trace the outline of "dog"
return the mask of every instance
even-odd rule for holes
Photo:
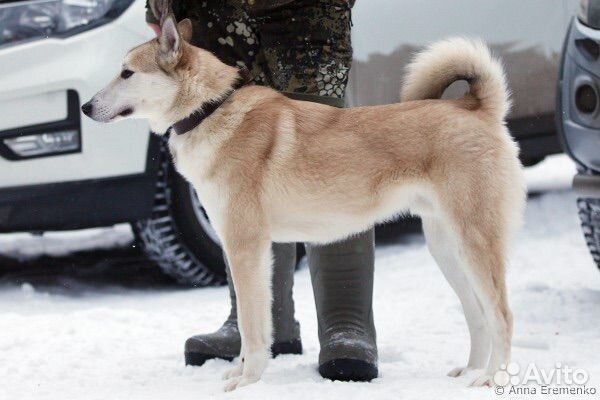
[[[472,384],[476,386],[493,385],[493,377],[502,364],[508,364],[511,350],[512,316],[507,300],[505,273],[510,240],[521,223],[525,200],[524,180],[516,146],[503,122],[509,108],[509,95],[502,67],[483,42],[459,37],[435,43],[417,56],[408,68],[400,104],[342,109],[319,104],[292,100],[274,90],[256,85],[247,85],[239,69],[223,63],[211,53],[188,44],[192,33],[189,19],[177,23],[171,15],[163,21],[161,35],[131,50],[125,57],[121,73],[82,107],[85,114],[97,121],[110,122],[128,118],[147,118],[154,133],[171,132],[168,143],[177,171],[193,185],[223,245],[230,267],[237,297],[242,345],[240,362],[224,376],[227,391],[258,381],[267,364],[272,339],[271,306],[271,242],[303,242],[326,243],[341,240],[408,211],[421,217],[429,250],[462,304],[472,343],[468,363],[448,373],[456,377],[472,369],[486,369]],[[445,89],[458,79],[469,82],[469,91],[460,99],[440,99]]]

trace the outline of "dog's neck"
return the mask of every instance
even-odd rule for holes
[[[166,112],[161,115],[151,116],[149,120],[152,131],[160,135],[166,133],[173,124],[190,116],[204,106],[221,100],[240,80],[240,69],[224,64],[216,57],[208,52],[188,58],[188,67],[183,71],[178,79],[184,82],[174,100]],[[200,49],[195,49],[190,47],[190,51],[200,52]]]
[[[238,71],[237,81],[227,90],[218,97],[204,102],[190,114],[172,124],[171,129],[172,133],[179,135],[184,134],[194,129],[199,125],[207,118],[211,116],[224,102],[226,102],[235,91],[251,83],[249,71],[245,68],[243,68]]]

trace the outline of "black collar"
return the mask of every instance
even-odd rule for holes
[[[238,78],[235,84],[218,99],[209,101],[203,104],[188,116],[176,122],[171,126],[171,130],[178,135],[184,134],[192,130],[202,123],[202,122],[214,112],[237,90],[251,83],[248,69],[239,69]]]

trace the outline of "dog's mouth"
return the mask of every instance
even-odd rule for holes
[[[129,107],[119,113],[118,116],[125,117],[131,115],[133,112],[133,108]]]
[[[126,117],[132,114],[134,111],[132,107],[128,107],[126,108],[125,108],[121,111],[117,113],[112,116],[107,120],[104,121],[106,122],[111,122],[118,118],[119,117]]]

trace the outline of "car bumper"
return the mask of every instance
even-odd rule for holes
[[[135,221],[151,217],[157,181],[157,174],[159,165],[160,139],[156,136],[152,136],[148,148],[148,160],[142,173],[123,176],[47,184],[31,185],[6,188],[0,188],[0,232],[64,230],[106,226],[118,223]]]
[[[600,175],[594,175],[578,174],[574,177],[573,184],[573,188],[577,195],[583,198],[600,198]]]
[[[583,85],[590,85],[595,89],[596,93],[600,93],[600,57],[594,58],[591,54],[586,55],[581,43],[589,38],[593,42],[600,43],[600,31],[589,28],[575,19],[572,24],[563,51],[563,59],[559,82],[558,107],[557,123],[565,151],[578,163],[584,167],[596,171],[600,171],[600,98],[598,98],[598,105],[593,112],[581,112],[576,103],[576,91]]]
[[[38,129],[42,134],[47,126],[64,120],[68,113],[67,101],[68,93],[76,93],[78,103],[88,99],[116,74],[123,57],[129,49],[150,38],[152,33],[144,24],[144,0],[138,0],[118,18],[105,25],[69,37],[44,39],[0,48],[0,137]],[[115,124],[103,125],[86,118],[80,118],[78,122],[81,136],[81,150],[66,155],[20,160],[11,159],[6,154],[0,154],[0,188],[12,188],[25,186],[111,178],[145,173],[149,133],[148,123],[140,121],[123,121]]]

